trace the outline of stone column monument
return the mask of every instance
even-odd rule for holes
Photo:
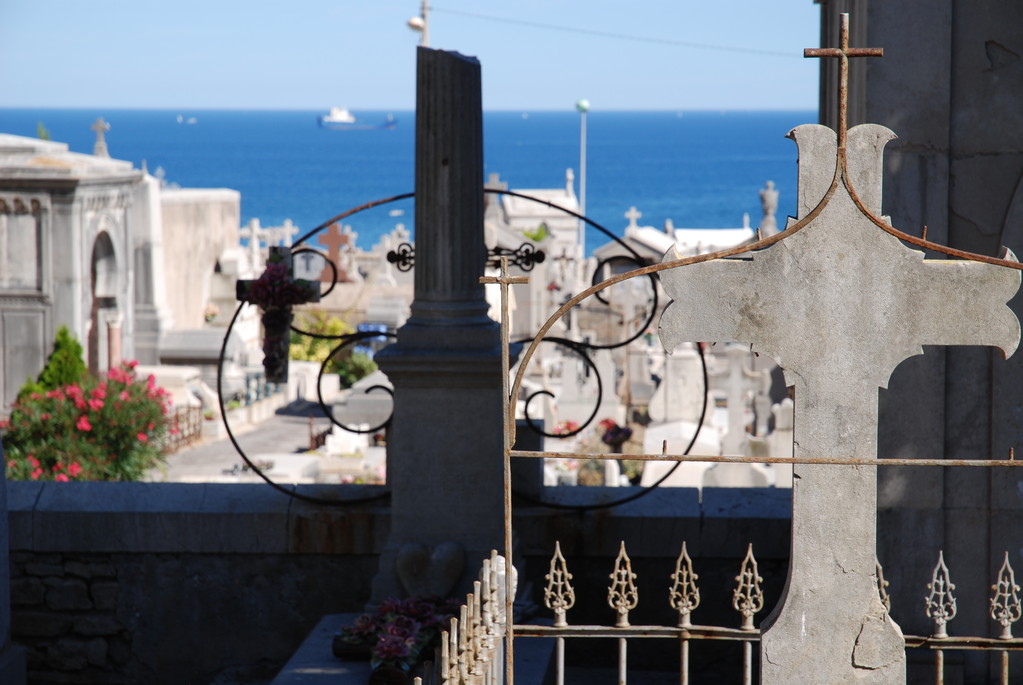
[[[468,579],[491,549],[502,547],[503,532],[501,364],[499,326],[487,316],[488,307],[480,281],[486,258],[483,228],[483,156],[480,66],[476,58],[420,47],[418,51],[416,137],[415,290],[410,319],[398,332],[397,342],[379,353],[375,359],[394,385],[394,413],[388,438],[387,481],[392,491],[392,519],[390,535],[374,585],[372,603],[403,594],[448,594],[468,588]]]

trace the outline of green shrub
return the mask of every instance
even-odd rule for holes
[[[339,376],[341,387],[346,388],[376,370],[377,366],[369,356],[364,353],[355,351],[351,345],[343,348],[327,361],[333,349],[340,344],[340,337],[353,333],[354,329],[340,318],[328,314],[322,310],[313,309],[300,312],[296,318],[295,327],[315,335],[308,335],[292,332],[289,354],[291,359],[305,361],[326,362],[325,373],[334,373]]]
[[[20,400],[34,393],[40,394],[79,382],[89,372],[83,358],[83,350],[81,345],[70,332],[67,327],[62,325],[58,329],[54,344],[54,349],[35,381],[30,380],[19,390],[18,399]]]
[[[140,382],[134,371],[137,362],[125,362],[121,368],[111,369],[103,379],[87,374],[79,381],[40,393],[32,392],[14,403],[9,421],[0,422],[7,461],[6,468],[7,478],[15,480],[93,480],[126,481],[139,480],[146,471],[164,462],[160,446],[167,429],[168,393],[155,385],[153,375]]]

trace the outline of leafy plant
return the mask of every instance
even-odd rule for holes
[[[167,430],[168,393],[156,385],[153,375],[140,382],[134,370],[137,363],[132,361],[110,370],[104,379],[85,374],[79,382],[68,384],[42,393],[32,392],[14,403],[9,421],[0,422],[7,460],[6,468],[7,478],[17,480],[98,480],[125,481],[140,480],[146,471],[164,462],[160,445]]]
[[[58,328],[54,344],[54,348],[45,365],[34,382],[30,379],[19,391],[18,400],[22,399],[33,393],[42,394],[55,389],[78,382],[87,375],[88,370],[83,358],[83,347],[64,325]]]
[[[289,358],[302,361],[326,362],[325,373],[335,373],[339,376],[341,387],[346,388],[376,370],[377,366],[369,356],[348,346],[343,348],[331,356],[332,350],[340,344],[343,336],[352,334],[355,330],[340,318],[319,309],[310,309],[300,313],[294,327],[312,335],[306,335],[292,331]]]

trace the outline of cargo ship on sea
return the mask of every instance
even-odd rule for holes
[[[347,107],[332,107],[329,113],[318,117],[319,127],[335,130],[361,130],[384,129],[392,129],[398,124],[392,114],[388,114],[383,122],[370,124],[361,122],[351,113]]]

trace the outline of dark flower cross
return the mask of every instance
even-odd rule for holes
[[[288,379],[288,365],[292,309],[295,305],[319,301],[321,293],[318,282],[293,278],[292,254],[289,247],[270,247],[265,270],[259,278],[254,280],[241,280],[236,283],[236,297],[240,301],[256,305],[262,310],[264,365],[267,382],[286,383]]]

